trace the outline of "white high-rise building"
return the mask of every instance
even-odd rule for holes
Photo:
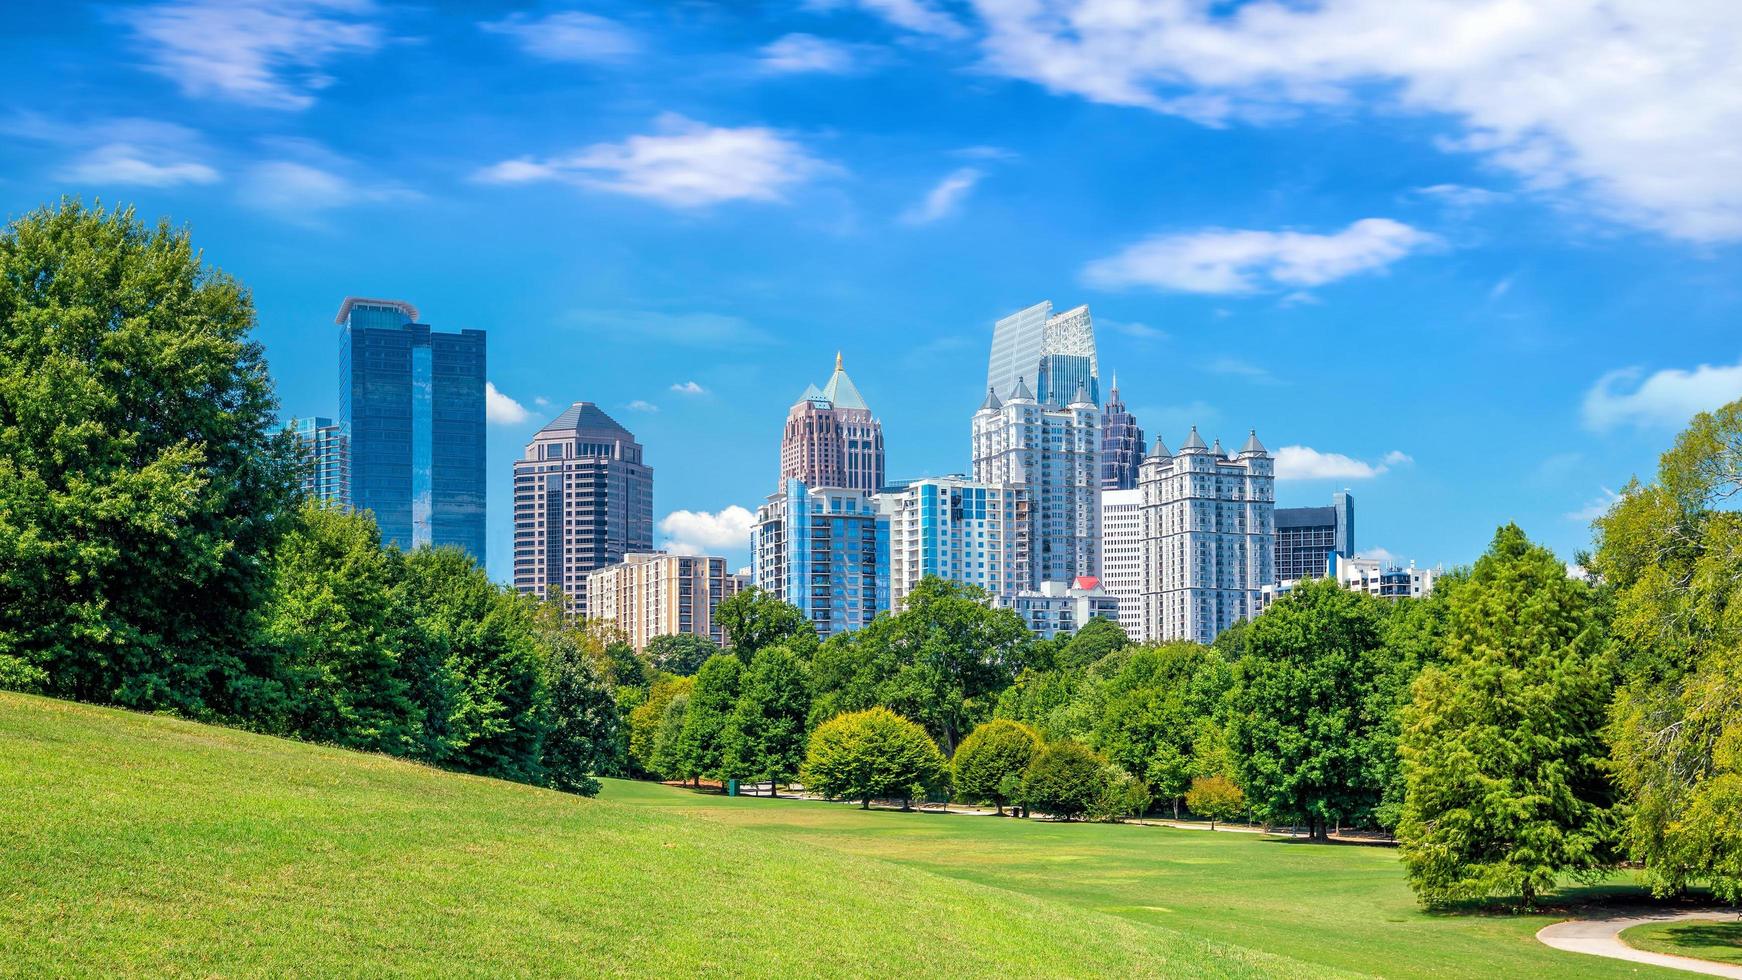
[[[1143,549],[1141,490],[1102,490],[1102,563],[1101,586],[1119,601],[1118,619],[1128,636],[1135,639],[1143,635],[1142,593]]]
[[[1070,403],[1058,409],[1041,405],[1019,376],[1007,401],[991,390],[972,420],[973,478],[983,484],[1025,488],[1029,502],[1028,539],[1031,590],[1048,581],[1068,582],[1080,576],[1101,575],[1100,413],[1080,384]]]
[[[1170,454],[1158,437],[1139,472],[1143,527],[1142,640],[1190,640],[1209,644],[1220,631],[1258,613],[1262,589],[1274,582],[1274,462],[1253,433],[1237,456],[1229,457],[1219,443],[1207,448],[1194,427],[1178,455]]]
[[[1028,493],[1024,488],[980,483],[959,475],[914,480],[900,486],[888,488],[877,497],[879,511],[889,522],[889,570],[891,609],[900,610],[907,594],[927,575],[984,588],[995,597],[1008,597],[1030,588],[1028,530]]]
[[[1082,386],[1090,401],[1099,405],[1098,362],[1091,315],[1085,304],[1055,315],[1048,300],[996,321],[988,366],[988,388],[1004,398],[1011,397],[1019,380],[1028,385],[1042,405],[1064,406]]]

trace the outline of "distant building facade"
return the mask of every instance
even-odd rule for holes
[[[1135,639],[1143,636],[1142,586],[1143,582],[1143,544],[1142,493],[1139,489],[1105,490],[1101,493],[1102,535],[1102,565],[1101,586],[1118,600],[1118,619],[1128,636]]]
[[[995,604],[1016,611],[1030,631],[1045,639],[1073,635],[1092,619],[1097,618],[1119,621],[1119,600],[1102,587],[1094,576],[1083,576],[1071,582],[1046,582],[1037,590],[1020,592],[1014,596],[995,599]]]
[[[405,548],[456,545],[482,563],[485,555],[485,332],[473,329],[443,334],[420,322],[417,308],[403,301],[348,297],[335,319],[341,327],[340,366],[340,427],[349,444],[351,505],[372,512],[384,539]]]
[[[294,419],[290,429],[299,441],[301,461],[305,467],[302,484],[303,493],[311,498],[347,507],[351,504],[350,487],[349,441],[340,422],[324,417]]]
[[[1417,568],[1413,562],[1406,566],[1383,563],[1379,560],[1348,557],[1338,557],[1336,579],[1345,588],[1387,599],[1421,598],[1430,594],[1442,570]]]
[[[1135,491],[1146,445],[1143,432],[1120,398],[1116,375],[1102,415],[1101,483],[1104,491]]]
[[[1219,445],[1205,446],[1195,427],[1176,456],[1158,438],[1144,462],[1140,479],[1144,544],[1142,596],[1144,640],[1188,640],[1209,644],[1219,632],[1257,613],[1263,588],[1274,583],[1274,462],[1253,433],[1240,452],[1230,458]]]
[[[1275,512],[1276,541],[1275,554],[1276,581],[1281,582],[1333,576],[1336,572],[1338,558],[1353,558],[1355,554],[1353,497],[1348,491],[1338,491],[1332,494],[1332,505],[1328,507],[1278,508]]]
[[[742,579],[728,571],[726,559],[720,557],[675,555],[662,552],[631,552],[620,562],[587,573],[585,591],[590,620],[613,622],[639,653],[656,636],[686,634],[705,637],[722,646],[726,641],[716,615],[719,604],[739,592]]]
[[[1030,587],[1028,530],[1029,500],[1026,488],[981,483],[959,475],[915,480],[886,488],[876,496],[878,508],[888,522],[890,593],[891,609],[902,610],[906,595],[926,576],[982,587],[994,596],[1010,596]]]
[[[824,637],[867,626],[877,613],[890,607],[888,519],[879,513],[873,495],[864,491],[827,487],[811,488],[791,477],[758,510],[752,532],[752,578],[756,586],[797,607]]]
[[[996,321],[988,368],[988,388],[1003,398],[1011,397],[1020,379],[1041,404],[1058,408],[1074,401],[1080,387],[1091,403],[1099,404],[1098,362],[1091,315],[1085,304],[1054,316],[1051,302],[1047,300]]]
[[[627,554],[652,550],[653,470],[643,462],[643,448],[627,430],[590,401],[574,403],[539,431],[514,463],[514,584],[519,591],[543,595],[553,586],[562,588],[573,615],[590,615],[587,590],[589,572],[622,562]]]
[[[1029,590],[1047,581],[1068,582],[1080,577],[1101,575],[1100,413],[1081,386],[1069,404],[1056,408],[1042,405],[1029,390],[1025,381],[1018,377],[1007,401],[991,388],[972,421],[973,476],[978,483],[1025,488],[1029,502]]]
[[[811,384],[789,411],[781,446],[781,480],[798,479],[808,487],[836,487],[871,492],[881,489],[884,478],[884,443],[880,424],[845,371],[842,358],[837,354],[835,370],[821,391]]]

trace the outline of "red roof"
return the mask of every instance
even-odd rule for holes
[[[1093,590],[1099,585],[1099,581],[1098,577],[1092,576],[1080,576],[1075,579],[1075,587],[1082,590]]]

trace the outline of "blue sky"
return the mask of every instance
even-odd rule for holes
[[[286,1],[15,5],[0,45],[0,204],[11,217],[67,192],[190,225],[208,260],[249,283],[287,416],[336,412],[336,309],[345,294],[406,298],[438,329],[486,328],[492,385],[490,569],[507,570],[509,463],[539,424],[571,400],[595,400],[638,435],[654,468],[660,540],[744,558],[743,515],[773,489],[783,414],[807,383],[825,380],[836,349],[884,424],[892,477],[964,471],[993,319],[1042,299],[1093,308],[1102,362],[1147,431],[1177,446],[1191,424],[1236,445],[1250,427],[1280,456],[1280,504],[1318,504],[1342,486],[1356,493],[1361,549],[1431,564],[1469,562],[1508,519],[1568,557],[1588,542],[1592,509],[1653,462],[1686,416],[1742,394],[1742,12],[1690,1],[1200,3],[1190,0],[748,0],[525,5]]]

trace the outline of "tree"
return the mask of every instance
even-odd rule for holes
[[[657,675],[651,684],[647,697],[629,712],[628,719],[630,757],[637,771],[652,774],[663,774],[655,760],[659,735],[669,706],[676,697],[687,696],[694,683],[693,677],[676,677],[669,675]]]
[[[1629,485],[1607,515],[1597,521],[1598,543],[1591,567],[1615,589],[1614,639],[1623,657],[1622,682],[1613,706],[1610,731],[1615,777],[1629,798],[1626,843],[1632,856],[1644,862],[1646,879],[1657,894],[1673,894],[1703,882],[1723,901],[1742,902],[1742,639],[1736,612],[1742,609],[1742,518],[1735,505],[1742,492],[1742,400],[1696,416],[1660,461],[1655,483]]]
[[[816,644],[815,628],[798,608],[781,600],[772,593],[751,585],[719,604],[715,616],[722,626],[729,647],[744,663],[748,663],[757,651],[774,644],[784,643],[797,652],[807,655]]]
[[[1238,786],[1224,776],[1195,777],[1186,793],[1186,804],[1190,812],[1210,819],[1212,831],[1218,821],[1229,821],[1239,816],[1246,808],[1245,796]]]
[[[1520,529],[1508,523],[1449,601],[1445,663],[1428,668],[1415,683],[1413,700],[1405,715],[1401,746],[1407,790],[1398,835],[1408,880],[1425,905],[1519,893],[1528,907],[1563,874],[1590,876],[1610,866],[1615,835],[1612,789],[1604,773],[1602,729],[1613,682],[1598,605],[1586,583],[1567,577],[1564,566],[1549,550],[1531,544]]]
[[[51,695],[214,719],[249,721],[280,715],[286,690],[269,645],[253,642],[254,616],[270,584],[269,554],[291,524],[300,477],[296,443],[277,421],[277,403],[260,344],[251,338],[256,315],[244,286],[201,260],[187,232],[164,222],[149,230],[130,208],[111,212],[70,201],[28,213],[0,230],[0,680]]]
[[[1084,814],[1097,804],[1107,789],[1110,764],[1107,759],[1080,743],[1070,740],[1058,740],[1044,745],[1027,770],[1023,784],[1023,802],[1056,818],[1068,821]]]
[[[982,723],[964,738],[951,761],[955,789],[959,797],[971,801],[992,801],[1000,817],[1004,815],[1003,806],[1011,800],[1013,785],[1027,769],[1041,745],[1040,737],[1032,728],[1014,721],[1000,719]]]
[[[614,758],[620,723],[616,701],[588,652],[569,630],[544,637],[545,674],[550,703],[551,728],[545,738],[543,764],[552,788],[589,796],[598,793],[601,785],[594,775],[606,772]]]
[[[1115,620],[1097,617],[1092,618],[1064,643],[1055,658],[1058,668],[1068,670],[1084,668],[1100,660],[1108,654],[1129,646],[1130,641],[1123,627]]]
[[[743,674],[741,690],[724,735],[726,767],[739,778],[770,781],[770,795],[776,795],[777,784],[788,781],[800,770],[806,751],[807,718],[810,708],[809,683],[804,663],[782,646],[771,646],[758,651]]]
[[[1466,575],[1460,570],[1436,578],[1433,592],[1423,598],[1399,598],[1391,603],[1383,630],[1385,644],[1390,654],[1388,670],[1376,676],[1368,713],[1379,720],[1369,743],[1374,747],[1368,758],[1371,782],[1380,788],[1380,801],[1372,816],[1376,826],[1394,832],[1401,818],[1407,788],[1399,747],[1403,715],[1411,700],[1414,681],[1427,666],[1442,662],[1448,622],[1446,610],[1449,599]]]
[[[661,778],[683,780],[694,775],[683,753],[683,731],[691,691],[687,688],[674,694],[667,704],[659,722],[648,767]]]
[[[1103,772],[1103,788],[1101,794],[1085,813],[1090,819],[1107,822],[1119,822],[1128,817],[1141,817],[1153,804],[1153,794],[1147,782],[1133,775],[1116,765],[1108,765]]]
[[[1391,669],[1390,656],[1382,638],[1383,611],[1377,598],[1343,589],[1335,581],[1305,582],[1252,621],[1243,632],[1244,655],[1236,665],[1226,713],[1229,744],[1237,763],[1237,778],[1260,814],[1270,819],[1307,823],[1310,839],[1325,840],[1331,823],[1371,821],[1383,794],[1373,756],[1391,749],[1382,739],[1385,722],[1383,699],[1375,698],[1380,678]]]
[[[726,727],[735,708],[740,686],[740,660],[731,654],[716,654],[704,663],[697,674],[687,702],[683,727],[676,751],[676,758],[684,776],[697,779],[704,777],[724,780],[730,774],[726,772]]]
[[[1136,648],[1123,655],[1118,671],[1104,684],[1101,707],[1092,734],[1092,744],[1129,773],[1142,773],[1158,796],[1170,801],[1177,819],[1179,803],[1195,770],[1194,747],[1203,725],[1216,711],[1231,679],[1227,665],[1215,650],[1193,643],[1169,643],[1158,646]]]
[[[707,637],[684,633],[654,636],[645,645],[644,654],[653,669],[684,677],[693,676],[707,658],[720,652],[720,647]]]
[[[811,736],[802,777],[807,787],[831,799],[856,799],[865,810],[873,799],[902,798],[905,810],[910,799],[942,784],[947,766],[936,744],[922,727],[882,707],[840,715],[821,724]]]

